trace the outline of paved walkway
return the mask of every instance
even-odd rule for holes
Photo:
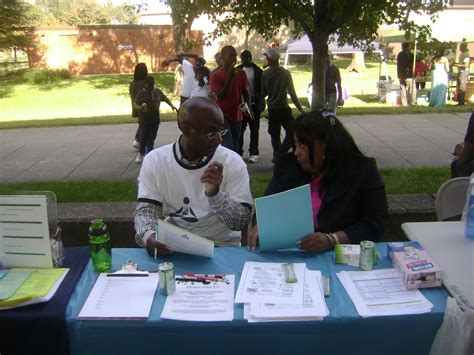
[[[0,130],[0,182],[11,182],[65,180],[135,180],[141,167],[134,162],[137,152],[131,145],[136,128],[134,124],[125,125],[65,127],[53,128]],[[455,144],[464,138],[470,113],[454,113],[450,114],[379,115],[342,116],[342,120],[366,155],[375,157],[379,167],[403,167],[448,166],[452,158],[451,152]],[[249,172],[261,171],[272,172],[270,139],[267,130],[267,121],[262,118],[260,136],[260,161],[255,164],[248,164]],[[176,122],[167,122],[160,126],[156,144],[159,146],[173,142],[179,134]],[[245,151],[244,160],[248,160],[248,155]],[[248,131],[245,142],[248,144]]]

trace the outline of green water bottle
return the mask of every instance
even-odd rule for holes
[[[95,219],[91,220],[91,224],[89,230],[89,237],[90,251],[92,260],[95,270],[101,272],[109,270],[111,267],[111,259],[112,261],[111,249],[110,236],[106,225],[102,219]]]

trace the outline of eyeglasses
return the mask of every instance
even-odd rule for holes
[[[209,140],[213,140],[218,137],[220,137],[220,138],[226,134],[227,134],[228,130],[229,129],[224,129],[219,131],[211,132],[204,132],[200,130],[193,127],[192,128],[201,133],[206,135]]]

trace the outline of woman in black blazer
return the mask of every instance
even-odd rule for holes
[[[265,195],[277,193],[309,183],[311,188],[313,216],[314,220],[314,233],[302,237],[298,243],[298,247],[311,252],[321,252],[332,249],[336,243],[359,243],[363,240],[378,241],[383,233],[388,214],[385,187],[379,173],[374,159],[366,157],[359,149],[350,134],[335,116],[318,111],[313,111],[299,116],[293,123],[294,141],[294,153],[287,154],[276,162],[272,178],[266,190]],[[248,237],[248,246],[254,249],[258,239],[258,228],[256,224]]]

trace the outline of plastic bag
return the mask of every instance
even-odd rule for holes
[[[468,188],[466,192],[466,200],[465,204],[461,218],[461,222],[462,221],[466,220],[467,216],[467,212],[469,204],[470,197],[471,191],[474,186],[474,173],[472,173],[470,177],[470,183]]]
[[[430,355],[470,355],[474,354],[474,310],[466,309],[465,308],[464,313],[456,302],[454,298],[448,297],[443,323],[438,331],[431,348]]]

